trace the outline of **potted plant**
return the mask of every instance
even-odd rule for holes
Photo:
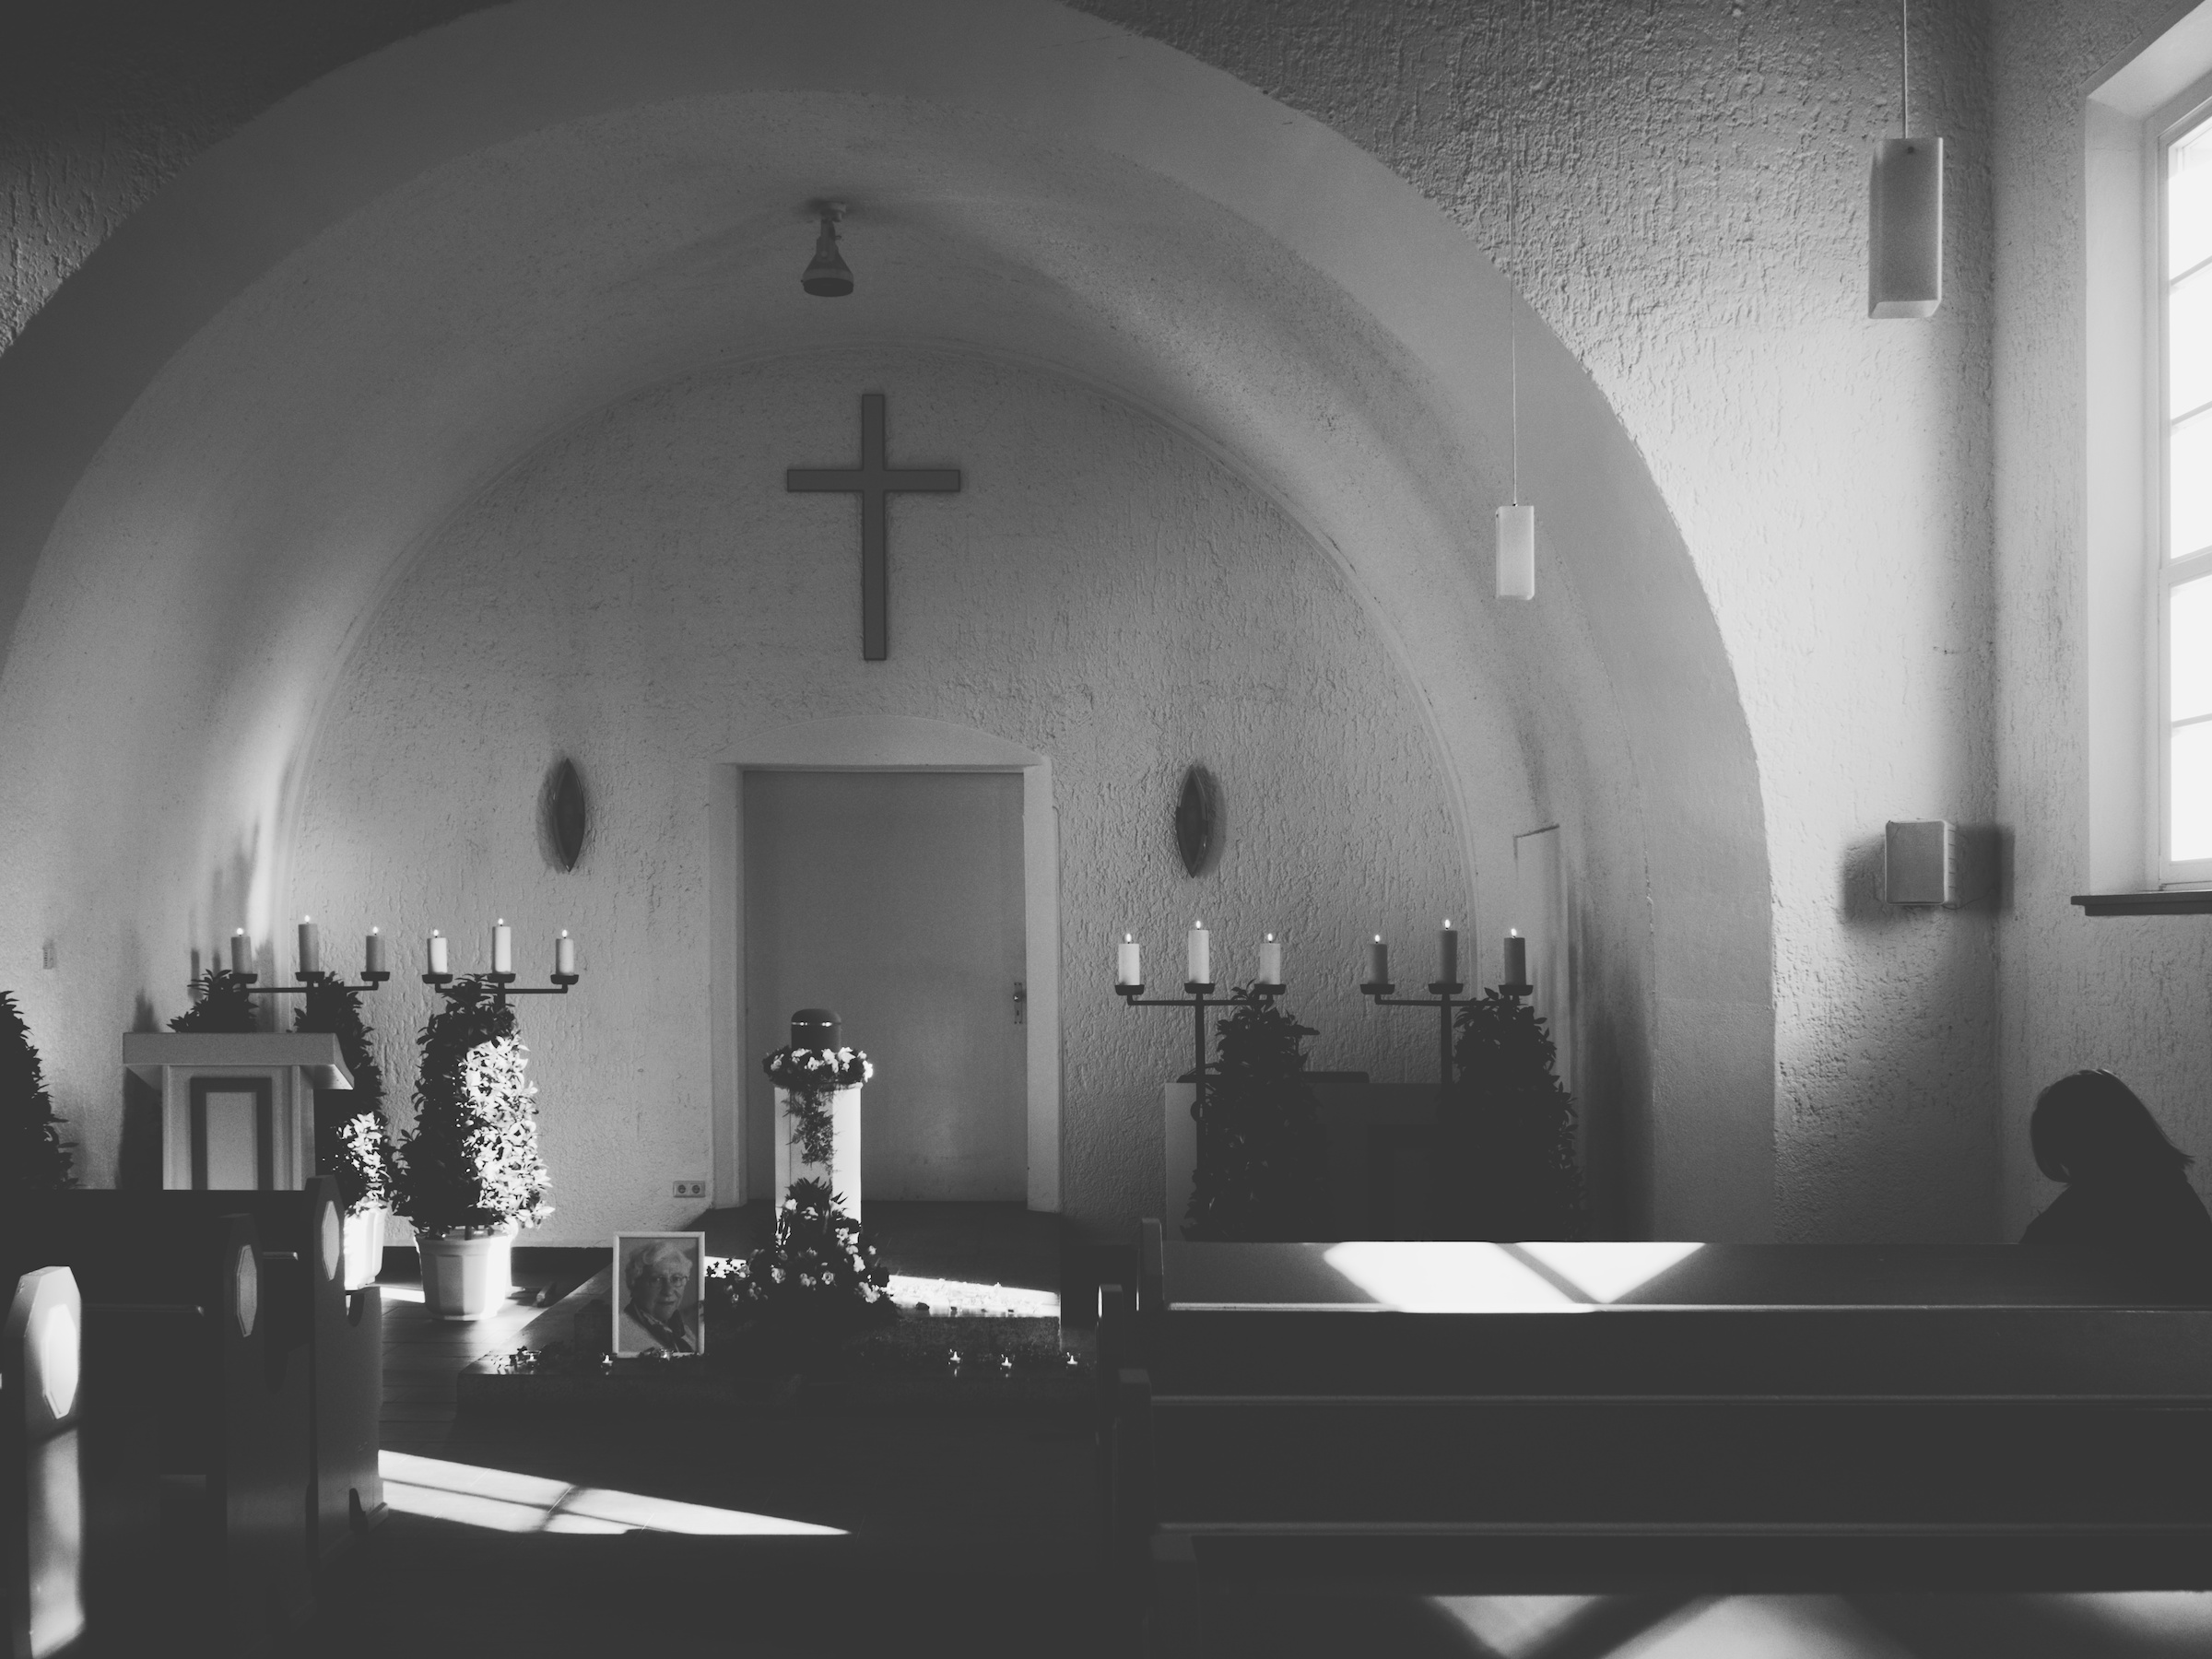
[[[260,1011],[249,988],[253,978],[220,968],[212,968],[191,982],[196,998],[186,1012],[169,1020],[170,1030],[178,1033],[251,1034],[260,1030]]]
[[[1553,1071],[1556,1049],[1542,1019],[1518,997],[1493,990],[1456,1013],[1455,1081],[1440,1117],[1436,1237],[1495,1240],[1578,1239],[1585,1230],[1574,1102]]]
[[[344,1283],[348,1290],[364,1287],[379,1277],[396,1172],[384,1109],[382,1074],[361,1011],[359,991],[330,979],[311,983],[295,1019],[295,1030],[335,1034],[354,1085],[351,1090],[316,1090],[317,1168],[335,1181],[344,1209],[343,1236]]]
[[[427,1308],[433,1317],[474,1320],[492,1311],[512,1288],[511,1245],[515,1231],[539,1224],[552,1212],[545,1198],[549,1179],[539,1156],[534,1084],[525,1077],[527,1053],[517,1038],[514,1012],[489,982],[465,975],[446,987],[444,1007],[429,1020],[420,1037],[421,1066],[414,1099],[416,1122],[398,1149],[395,1207],[416,1229]]]
[[[1191,1110],[1198,1124],[1196,1168],[1184,1231],[1193,1240],[1265,1241],[1310,1240],[1327,1236],[1326,1147],[1316,1099],[1306,1077],[1302,1041],[1316,1033],[1246,987],[1232,994],[1234,1009],[1217,1029],[1217,1053]]]
[[[0,992],[0,1205],[29,1194],[75,1185],[69,1151],[60,1142],[55,1125],[62,1121],[53,1112],[42,1073],[42,1063],[11,993]]]

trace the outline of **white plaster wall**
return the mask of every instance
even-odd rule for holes
[[[2009,893],[2000,932],[2004,1003],[2002,1229],[2010,1237],[2058,1191],[2034,1169],[2026,1126],[2036,1093],[2061,1076],[2086,1066],[2111,1066],[2137,1089],[2177,1142],[2201,1160],[2194,1176],[2202,1192],[2212,1162],[2212,916],[2087,919],[2069,898],[2095,888],[2089,875],[2089,729],[2086,695],[2087,555],[2083,194],[2084,103],[2089,90],[2185,8],[2166,0],[2127,0],[2092,7],[2037,0],[1998,9],[1995,32],[1999,325],[1996,332],[1997,657],[2002,698],[1997,731],[2002,817],[2014,828]]]
[[[1065,1057],[1064,1203],[1076,1221],[1119,1231],[1159,1189],[1159,1083],[1187,1065],[1188,1026],[1164,1012],[1124,1010],[1107,987],[1118,930],[1135,930],[1164,983],[1193,912],[1206,917],[1223,977],[1250,978],[1261,930],[1283,934],[1293,1011],[1321,1028],[1316,1064],[1423,1077],[1433,1055],[1430,1026],[1365,1006],[1354,990],[1361,930],[1388,929],[1412,978],[1431,941],[1415,936],[1469,893],[1447,780],[1414,690],[1335,560],[1251,486],[1163,426],[1082,385],[1025,366],[884,348],[771,360],[658,385],[582,420],[498,479],[417,550],[341,673],[306,773],[291,883],[341,938],[382,924],[410,966],[429,926],[456,935],[456,968],[476,965],[495,912],[513,924],[528,976],[561,925],[581,936],[585,982],[567,999],[523,1004],[558,1212],[541,1241],[577,1243],[688,1217],[668,1183],[709,1171],[707,771],[747,732],[811,719],[893,712],[982,728],[1052,758],[1060,825]],[[959,495],[893,501],[891,660],[858,659],[857,512],[849,500],[787,493],[783,468],[851,460],[862,389],[886,392],[894,461],[962,467]],[[1217,771],[1226,801],[1227,845],[1217,870],[1192,881],[1175,859],[1170,818],[1182,771],[1194,759]],[[594,802],[590,851],[573,874],[546,857],[534,818],[543,775],[559,753],[577,759]],[[404,974],[377,1003],[388,1071],[406,1079],[428,994]],[[1524,779],[1487,779],[1480,839],[1506,838],[1529,811]]]
[[[1982,1239],[1994,1224],[1994,973],[1990,915],[1891,912],[1873,898],[1874,854],[1885,819],[1931,816],[1986,825],[1995,807],[1991,679],[1988,125],[1983,6],[1964,0],[1912,7],[1914,127],[1950,136],[1946,305],[1928,324],[1874,324],[1865,319],[1866,168],[1870,143],[1898,121],[1897,10],[1884,6],[1564,0],[1530,8],[1482,4],[1168,4],[1161,0],[1085,0],[1085,8],[1158,36],[1323,119],[1374,152],[1470,227],[1618,411],[1678,521],[1717,615],[1757,747],[1773,888],[1776,1225],[1783,1237]]]

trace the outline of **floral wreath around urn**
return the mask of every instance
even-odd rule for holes
[[[792,1144],[800,1149],[802,1162],[827,1166],[831,1159],[833,1122],[830,1100],[837,1090],[868,1081],[874,1075],[874,1067],[864,1052],[846,1046],[831,1050],[785,1045],[763,1057],[763,1069],[773,1083],[792,1095]]]

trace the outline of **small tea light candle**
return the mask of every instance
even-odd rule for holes
[[[1211,982],[1210,956],[1210,936],[1201,919],[1194,921],[1188,935],[1187,964],[1187,980],[1195,982]]]
[[[1516,929],[1509,929],[1503,943],[1503,981],[1509,984],[1524,984],[1529,982],[1527,971],[1526,940]]]
[[[429,972],[436,976],[450,973],[449,958],[449,940],[434,928],[427,942]]]
[[[321,971],[319,955],[319,929],[310,916],[303,916],[298,929],[299,971],[301,977]]]
[[[380,973],[385,971],[384,944],[379,928],[372,927],[365,937],[365,972],[370,974]]]
[[[1381,935],[1377,933],[1367,946],[1364,980],[1364,983],[1382,983],[1388,982],[1388,967],[1387,947]]]
[[[571,976],[575,975],[575,942],[567,930],[563,929],[556,940],[556,956],[554,971],[559,975]]]
[[[241,973],[251,971],[251,943],[244,928],[235,929],[229,942],[230,969],[233,972]]]
[[[1274,933],[1266,933],[1260,949],[1259,979],[1263,983],[1275,984],[1283,983],[1282,947]]]
[[[1140,946],[1134,940],[1133,934],[1125,933],[1124,941],[1118,947],[1117,985],[1142,985]]]
[[[1459,949],[1459,935],[1449,918],[1445,918],[1440,932],[1440,981],[1446,982],[1455,982],[1459,981],[1458,953]]]
[[[495,973],[512,973],[512,930],[501,918],[495,923],[492,955],[493,959],[491,971]]]

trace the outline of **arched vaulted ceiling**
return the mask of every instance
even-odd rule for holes
[[[1764,840],[1751,747],[1718,635],[1688,553],[1632,447],[1575,362],[1523,311],[1522,488],[1543,504],[1545,599],[1519,608],[1487,596],[1489,509],[1507,489],[1506,318],[1518,300],[1457,225],[1335,133],[1196,63],[1043,0],[918,7],[879,0],[758,8],[660,1],[630,6],[526,3],[482,12],[364,59],[299,93],[196,162],[73,276],[0,364],[1,757],[25,787],[0,812],[46,907],[112,912],[111,1001],[228,905],[264,926],[282,895],[284,811],[335,664],[433,525],[553,430],[637,388],[707,362],[886,341],[1020,358],[1103,388],[1189,434],[1270,493],[1342,560],[1421,689],[1462,796],[1501,785],[1578,822],[1643,1060],[1629,1091],[1653,1097],[1657,1224],[1715,1237],[1762,1233],[1771,1160],[1771,1023]],[[858,293],[829,305],[797,290],[814,195],[844,198]],[[1467,846],[1488,888],[1511,880],[1498,847]],[[103,1047],[114,1011],[100,1005],[70,1041]]]

